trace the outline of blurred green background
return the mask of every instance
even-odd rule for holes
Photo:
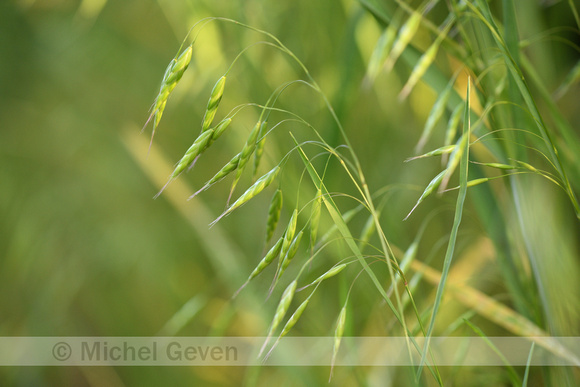
[[[241,136],[232,135],[155,201],[160,184],[154,177],[164,177],[196,136],[211,87],[242,48],[262,37],[229,25],[213,24],[200,35],[190,68],[172,95],[155,138],[150,157],[146,159],[150,128],[140,135],[164,71],[192,24],[207,16],[227,16],[273,33],[302,59],[328,96],[347,130],[374,190],[395,183],[403,187],[390,196],[383,218],[390,240],[402,248],[410,245],[422,220],[420,216],[401,222],[428,181],[440,170],[436,162],[402,163],[412,153],[436,94],[421,83],[404,104],[395,99],[409,72],[402,67],[378,79],[375,88],[362,87],[366,65],[381,31],[374,19],[354,0],[330,1],[120,0],[5,0],[0,3],[0,267],[0,336],[46,336],[265,335],[277,299],[264,300],[272,276],[266,276],[248,287],[235,302],[228,301],[262,255],[268,194],[208,230],[208,224],[223,211],[228,189],[225,183],[187,203],[188,193],[196,189],[236,152],[258,115],[249,109],[237,125]],[[329,369],[155,368],[61,368],[1,368],[0,385],[237,385],[243,381],[264,386],[284,374],[288,385],[326,384]],[[232,71],[219,115],[245,101],[263,103],[278,84],[301,77],[299,70],[279,53],[260,46],[248,52]],[[352,276],[323,288],[296,329],[299,334],[330,336]],[[321,102],[307,90],[298,88],[280,101],[281,105],[300,113],[316,125],[332,145],[342,142]],[[376,311],[377,296],[371,286],[359,280],[357,308],[375,310],[378,318],[368,311],[352,317],[348,329],[351,334],[384,334],[380,326],[385,310]],[[431,208],[444,208],[425,236],[426,251],[448,233],[453,216],[454,197],[432,198]],[[579,56],[564,45],[554,46],[554,61],[540,67],[551,85],[558,85]],[[538,8],[533,15],[548,27],[553,20],[574,25],[568,10],[559,3],[544,13]],[[560,105],[574,127],[580,125],[579,90],[575,85]],[[281,131],[266,153],[270,164],[289,149],[290,137]],[[352,383],[366,379],[360,375],[381,370],[338,370],[334,375]],[[467,215],[465,245],[477,238],[478,221]],[[328,180],[335,191],[353,190],[330,172]],[[561,211],[573,235],[579,228],[568,208]],[[282,182],[291,191],[301,172],[298,158],[296,175]],[[483,274],[493,289],[496,273],[492,270]],[[307,131],[297,128],[295,133],[307,140]],[[283,212],[283,219],[289,218],[291,204]]]

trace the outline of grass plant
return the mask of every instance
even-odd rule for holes
[[[344,125],[327,94],[303,61],[274,34],[228,18],[209,17],[194,25],[166,71],[152,109],[154,135],[171,92],[184,73],[203,29],[212,24],[233,26],[257,40],[239,48],[228,69],[211,90],[199,134],[168,178],[170,183],[210,151],[224,136],[242,139],[231,158],[196,194],[208,189],[225,190],[216,184],[232,175],[225,210],[210,223],[216,229],[251,200],[270,202],[267,213],[252,213],[245,216],[262,217],[266,228],[263,258],[237,282],[238,291],[249,291],[255,278],[270,275],[271,286],[264,299],[272,293],[279,299],[261,354],[265,355],[271,337],[278,341],[315,310],[314,302],[330,278],[340,278],[343,283],[335,316],[333,365],[344,334],[362,334],[346,322],[356,319],[351,304],[368,297],[370,311],[356,311],[370,317],[374,308],[382,312],[381,334],[405,336],[409,357],[418,352],[421,360],[407,371],[415,385],[449,385],[449,372],[430,364],[430,338],[450,328],[441,321],[456,320],[455,328],[485,337],[486,330],[528,337],[536,344],[575,362],[575,356],[549,337],[578,335],[580,318],[579,267],[577,239],[580,210],[576,193],[580,187],[579,135],[557,104],[578,80],[577,64],[556,88],[546,85],[533,60],[533,41],[520,38],[518,8],[528,5],[515,1],[455,0],[418,2],[359,0],[363,8],[382,31],[371,56],[366,58],[368,70],[359,84],[378,92],[386,78],[399,80],[398,103],[403,104],[429,88],[436,95],[421,131],[407,133],[416,145],[403,159],[412,163],[441,159],[441,167],[417,191],[401,184],[397,189],[416,202],[405,201],[407,217],[395,219],[383,207],[395,181],[369,182],[366,171],[389,167],[361,162],[357,128]],[[293,65],[295,77],[273,87],[268,98],[223,109],[225,82],[243,75],[235,71],[256,45]],[[487,266],[496,272],[503,294],[487,294],[482,284],[467,285],[450,282],[454,269],[471,258],[462,256],[470,242],[470,233],[486,239],[493,259]],[[504,384],[525,385],[536,375],[543,385],[572,385],[580,380],[577,368],[546,369],[516,368],[506,365],[506,372],[498,374]],[[330,118],[330,131],[339,134],[339,141],[317,122],[315,115],[293,109],[287,97],[305,90],[319,114]],[[546,223],[534,215],[535,208],[557,197],[558,205],[549,206],[566,218],[569,230],[558,228],[558,216],[546,214]],[[411,243],[402,255],[399,237],[392,237],[394,223],[400,227],[424,218],[424,226],[407,229]],[[424,231],[428,221],[443,229],[444,251]],[[475,312],[490,330],[456,316]],[[243,134],[247,110],[258,117],[249,133]],[[453,310],[444,304],[450,298],[462,306]],[[577,9],[571,0],[568,5],[577,20]],[[242,194],[236,194],[237,186],[248,184]],[[422,346],[415,340],[423,335],[426,340]],[[214,117],[222,117],[217,125],[212,127]],[[390,144],[384,143],[384,152],[391,152]],[[405,122],[393,130],[405,131]],[[305,299],[300,293],[308,288],[309,294]],[[317,333],[332,335],[331,329]],[[439,257],[428,263],[429,255]],[[566,274],[555,267],[568,268]],[[282,231],[279,222],[288,224]]]

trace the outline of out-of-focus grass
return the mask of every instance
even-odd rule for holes
[[[397,63],[393,72],[379,75],[373,88],[361,87],[369,54],[381,31],[379,25],[357,2],[167,1],[5,1],[0,4],[0,163],[0,336],[150,336],[160,333],[201,336],[211,334],[264,335],[275,308],[276,296],[265,302],[272,272],[247,287],[233,303],[228,300],[262,256],[267,200],[249,204],[208,231],[202,228],[223,210],[228,183],[197,199],[200,203],[186,202],[188,192],[198,187],[239,148],[244,136],[230,136],[158,200],[151,199],[160,187],[155,178],[180,157],[197,134],[210,89],[238,51],[257,37],[220,24],[207,29],[200,37],[190,69],[172,95],[156,137],[152,156],[145,162],[148,134],[138,135],[165,68],[191,25],[205,16],[228,16],[274,33],[304,61],[333,103],[360,159],[371,188],[396,184],[381,213],[381,224],[396,246],[409,247],[426,215],[439,208],[420,242],[418,260],[433,256],[432,266],[440,268],[445,251],[437,248],[439,239],[447,238],[453,219],[454,196],[430,197],[410,220],[401,222],[426,184],[440,169],[434,162],[421,160],[407,164],[437,93],[446,82],[431,87],[419,82],[406,103],[396,99],[411,69]],[[578,224],[564,195],[535,175],[513,183],[523,199],[514,210],[500,206],[511,197],[500,184],[470,189],[457,247],[466,252],[486,233],[494,242],[495,257],[474,280],[487,296],[497,298],[552,334],[578,335]],[[161,384],[266,385],[283,377],[295,386],[327,383],[328,369],[225,368],[17,368],[0,370],[0,385],[157,385]],[[580,117],[577,102],[580,91],[576,83],[556,102],[540,97],[557,89],[579,57],[576,47],[557,43],[558,33],[578,45],[578,34],[564,28],[544,37],[549,28],[575,25],[565,1],[545,8],[516,1],[520,36],[530,44],[523,49],[542,83],[530,82],[542,113],[558,108],[571,131],[561,137],[577,139]],[[272,50],[261,48],[251,51],[229,77],[221,113],[244,101],[264,102],[273,88],[301,74]],[[318,294],[294,329],[301,334],[330,335],[350,281],[338,281]],[[347,324],[347,334],[387,335],[391,314],[376,302],[374,285],[359,279],[355,285],[356,309]],[[317,97],[307,90],[297,90],[280,102],[310,119],[333,146],[342,142]],[[333,383],[373,384],[373,380],[412,381],[404,371],[338,368]],[[290,137],[279,134],[266,151],[265,163],[272,162],[292,145]],[[414,294],[422,311],[432,304],[431,284],[420,283]],[[564,151],[563,164],[571,170],[572,185],[578,190],[577,154]],[[501,326],[482,318],[476,323],[489,335],[506,333]],[[461,369],[455,381],[485,382],[485,376]],[[326,178],[333,190],[353,190],[331,171]],[[235,131],[247,134],[255,117],[249,110]],[[296,176],[287,176],[284,185],[293,188],[304,166],[295,159]],[[412,44],[425,50],[430,36],[422,29]],[[458,306],[443,317],[452,321],[467,310]],[[429,17],[442,18],[445,10],[438,6]],[[523,237],[506,232],[524,225]],[[362,216],[351,221],[355,228],[367,221]],[[501,369],[487,375],[503,381]],[[557,115],[547,123],[561,128]],[[514,257],[515,268],[501,258]],[[287,221],[291,210],[283,211],[282,222]],[[156,153],[169,162],[157,163]]]
[[[224,235],[236,249],[228,254],[213,229],[203,236],[184,217],[194,218],[200,228],[223,209],[223,196],[207,203],[209,215],[201,217],[186,196],[173,200],[183,207],[178,211],[166,197],[151,199],[159,188],[147,175],[124,144],[123,134],[128,126],[135,137],[145,120],[163,69],[192,23],[207,15],[232,16],[280,33],[284,40],[295,34],[293,45],[301,47],[309,19],[325,13],[338,22],[326,25],[340,35],[345,17],[343,6],[318,6],[291,29],[287,15],[298,12],[303,3],[264,5],[260,2],[204,2],[184,3],[159,1],[102,2],[103,9],[91,8],[90,2],[61,1],[49,2],[6,1],[0,5],[0,149],[2,189],[0,195],[0,334],[4,336],[148,336],[158,334],[189,301],[197,297],[202,306],[171,334],[203,336],[209,334],[263,335],[268,320],[260,317],[274,306],[272,300],[261,309],[266,297],[248,289],[235,306],[227,302],[262,252],[261,216],[249,228],[247,222],[231,218]],[[203,113],[208,92],[224,62],[214,54],[228,55],[243,43],[237,34],[220,35],[218,30],[207,30],[200,42],[192,68],[172,97],[156,140],[166,157],[175,159],[191,139]],[[30,369],[2,369],[1,385],[60,384],[89,385],[145,385],[174,384],[235,385],[254,374],[265,378],[276,370],[210,369],[131,369]],[[257,99],[269,93],[269,84],[238,73],[231,83],[230,97],[249,92]],[[321,26],[316,31],[327,40],[327,56],[333,57],[341,42],[331,42]],[[299,53],[320,62],[320,47],[304,46]],[[215,266],[210,260],[217,257],[231,265]],[[211,171],[204,172],[200,163],[198,185]],[[312,381],[311,371],[295,380]],[[207,246],[216,246],[222,250],[207,253]],[[214,168],[223,158],[223,153],[215,156]],[[257,66],[262,64],[246,61],[244,67]],[[265,52],[264,59],[267,63],[271,55]],[[159,166],[148,164],[153,171]]]

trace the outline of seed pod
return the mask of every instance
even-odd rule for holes
[[[221,215],[213,222],[210,224],[213,225],[222,218],[241,206],[261,192],[265,188],[276,178],[280,170],[280,166],[276,166],[270,171],[259,179],[249,188]]]
[[[271,203],[269,207],[267,224],[266,239],[266,244],[269,242],[273,235],[277,226],[281,213],[283,202],[283,197],[282,192],[279,188],[275,193],[272,199]]]
[[[202,132],[208,130],[212,123],[218,108],[220,102],[224,92],[225,86],[226,76],[224,75],[217,81],[212,90],[207,106],[205,114],[203,119],[202,126]]]

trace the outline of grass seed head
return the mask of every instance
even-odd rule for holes
[[[306,308],[308,304],[310,299],[309,298],[302,302],[301,304],[292,315],[287,322],[283,328],[281,333],[279,337],[281,338],[285,336],[296,324],[300,318]]]
[[[192,56],[192,47],[190,44],[184,51],[173,63],[170,72],[167,76],[167,78],[164,77],[164,83],[168,85],[172,84],[176,84],[181,78],[188,67],[190,63]]]
[[[157,104],[156,102],[156,106],[154,111],[154,115],[153,132],[156,129],[160,121],[163,114],[163,112],[165,108],[167,100],[166,99]]]
[[[468,137],[465,133],[458,141],[457,145],[451,154],[446,167],[444,176],[441,183],[440,188],[440,192],[445,189],[450,178],[453,174],[460,162],[462,156],[463,148],[468,145]]]
[[[337,322],[334,338],[334,343],[332,359],[331,364],[331,373],[330,377],[332,377],[332,373],[338,352],[341,342],[344,331],[346,319],[346,304],[341,310]]]
[[[206,149],[208,144],[211,139],[213,134],[213,130],[201,134],[198,137],[184,155],[173,172],[171,177],[174,178],[178,175],[185,169]]]
[[[517,167],[510,165],[499,163],[481,163],[481,164],[492,168],[504,170],[512,170],[517,168]]]
[[[470,187],[476,186],[487,182],[491,180],[490,178],[480,178],[472,180],[471,180],[467,182],[466,186],[469,188]],[[455,190],[457,190],[461,187],[457,186],[456,187],[447,189],[444,192]]]
[[[276,166],[270,171],[259,179],[238,198],[229,208],[212,223],[212,225],[238,208],[250,200],[257,195],[262,191],[276,178],[280,171],[280,167]]]
[[[290,220],[284,235],[284,242],[282,246],[281,256],[283,259],[286,255],[294,238],[295,233],[297,224],[298,210],[294,209]]]
[[[211,129],[212,133],[211,139],[209,141],[207,145],[207,147],[211,146],[225,131],[228,128],[232,121],[232,118],[229,118],[222,120],[215,128]]]
[[[171,74],[171,71],[173,67],[176,62],[176,60],[174,57],[168,65],[165,71],[164,75],[162,79],[160,90],[166,85],[167,81]]]
[[[266,138],[264,135],[267,129],[268,122],[264,121],[261,125],[258,138],[262,138],[257,142],[254,157],[253,176],[256,176],[258,171],[259,166],[263,153],[265,146]]]
[[[225,87],[226,77],[224,74],[217,82],[212,90],[207,106],[205,114],[203,119],[202,126],[202,131],[208,130],[212,123],[223,95]]]
[[[272,321],[269,331],[268,336],[262,347],[258,356],[261,356],[273,333],[283,319],[292,301],[294,294],[296,290],[297,282],[295,279],[284,291],[277,307],[276,312]]]
[[[397,24],[392,22],[387,27],[383,32],[377,42],[370,59],[367,69],[367,78],[368,82],[373,82],[378,75],[383,64],[387,58],[388,54],[392,47],[397,35]]]
[[[254,269],[248,278],[245,282],[234,294],[233,298],[237,297],[240,291],[252,280],[256,277],[270,265],[275,258],[279,255],[283,241],[283,238],[279,238],[277,242],[266,254]]]
[[[416,147],[416,153],[421,152],[426,143],[429,139],[435,126],[436,126],[445,111],[447,104],[452,92],[455,81],[455,76],[449,82],[447,86],[439,96],[432,108],[428,117],[423,131]]]
[[[238,153],[225,165],[209,180],[205,183],[203,187],[189,197],[188,201],[189,200],[196,196],[210,187],[223,179],[237,168],[238,163],[240,154]]]
[[[472,187],[489,181],[491,179],[487,178],[481,178],[477,179],[471,180],[467,182],[467,187]]]
[[[454,142],[460,120],[461,120],[463,111],[463,103],[461,103],[456,106],[451,115],[449,119],[446,131],[444,145],[447,146],[451,145]]]
[[[386,71],[390,71],[396,61],[408,45],[415,35],[419,27],[422,18],[422,14],[420,12],[414,11],[401,28],[397,36],[396,40],[390,53],[385,64]]]
[[[253,129],[250,134],[241,152],[240,163],[239,168],[243,168],[254,151],[256,147],[256,143],[260,130],[261,126],[261,122],[258,122]]]
[[[298,249],[303,235],[303,231],[300,231],[294,239],[289,248],[286,257],[289,261],[294,257],[297,252]]]
[[[261,126],[261,121],[258,121],[252,130],[240,154],[239,160],[237,166],[236,174],[230,190],[230,197],[232,195],[239,180],[250,157],[254,151],[256,146],[256,142]]]
[[[269,336],[273,333],[280,323],[284,317],[291,303],[296,290],[297,282],[295,279],[285,290],[282,295],[281,299],[279,303],[273,320],[271,326]]]
[[[209,185],[215,184],[216,183],[224,178],[230,173],[236,170],[241,154],[239,153],[236,155],[206,183]]]
[[[312,204],[310,222],[310,245],[312,251],[317,239],[318,229],[320,221],[322,202],[322,193],[320,187],[317,191],[316,196]]]
[[[229,126],[232,122],[232,118],[227,118],[220,122],[216,128],[214,130],[212,137],[212,141],[214,141],[218,139]]]
[[[279,188],[275,193],[272,199],[269,207],[267,224],[266,239],[266,243],[268,243],[272,237],[274,233],[281,215],[281,211],[283,203],[283,197],[282,192]]]
[[[172,91],[176,86],[191,61],[192,53],[192,46],[188,46],[180,56],[176,59],[172,59],[165,72],[161,83],[160,90],[157,96],[150,116],[147,122],[153,118],[153,127],[151,141],[152,141],[157,127],[160,121],[168,99]]]
[[[399,95],[399,100],[404,100],[409,94],[413,88],[419,80],[425,73],[434,61],[440,45],[446,35],[451,25],[450,23],[446,29],[440,33],[433,44],[429,47],[421,57],[415,66],[408,80]]]
[[[267,253],[254,270],[249,276],[248,281],[254,278],[262,272],[280,253],[283,241],[283,238],[279,238],[277,242]]]
[[[538,172],[538,170],[536,168],[529,164],[525,162],[517,160],[515,160],[516,162],[524,168],[530,171],[534,172]]]
[[[315,285],[321,282],[338,274],[346,267],[346,264],[341,264],[330,269],[319,277],[308,286],[310,286]]]
[[[278,278],[280,278],[289,265],[291,261],[296,254],[300,244],[303,235],[303,231],[300,231],[293,240],[285,256],[283,256],[283,261],[281,265],[280,271],[277,277]]]
[[[430,157],[447,154],[451,153],[454,149],[455,149],[456,145],[447,145],[449,146],[444,146],[431,151],[424,154],[406,159],[405,162],[407,162],[418,159]]]
[[[340,342],[343,335],[345,326],[346,318],[346,304],[341,310],[341,311],[337,320],[337,324],[335,332],[334,343],[335,351],[333,352],[337,352],[340,345]]]
[[[231,207],[231,211],[245,203],[265,189],[277,176],[279,173],[281,167],[277,166],[270,171],[264,175],[259,179],[249,188],[243,193],[240,197]]]
[[[425,189],[421,196],[416,203],[409,213],[404,219],[405,220],[408,218],[417,207],[425,198],[431,194],[438,188],[442,181],[445,174],[446,174],[447,170],[446,169],[442,171],[434,178],[431,181]]]

